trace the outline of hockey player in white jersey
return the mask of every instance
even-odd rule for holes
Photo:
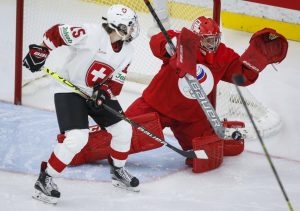
[[[121,107],[115,96],[119,95],[127,73],[127,69],[130,64],[134,50],[131,41],[139,35],[139,27],[136,13],[126,6],[120,5],[114,5],[109,8],[103,24],[85,24],[78,26],[74,26],[63,24],[57,24],[46,31],[43,37],[43,41],[41,45],[29,45],[29,52],[23,60],[23,65],[33,72],[40,71],[44,64],[50,52],[61,46],[66,46],[70,48],[71,54],[66,64],[62,69],[62,73],[65,78],[93,97],[87,101],[78,94],[63,86],[58,87],[54,96],[56,113],[60,131],[65,134],[65,141],[56,145],[48,161],[41,164],[41,169],[39,177],[34,186],[35,190],[34,198],[50,203],[56,203],[60,197],[60,193],[55,183],[53,182],[52,177],[62,172],[75,156],[88,143],[89,129],[88,116],[91,116],[95,122],[112,134],[113,138],[110,147],[110,160],[112,181],[113,185],[134,191],[138,191],[139,180],[133,176],[124,168],[130,147],[131,135],[128,131],[133,130],[131,126],[117,117],[106,111],[102,106],[103,103],[120,112],[124,112]]]

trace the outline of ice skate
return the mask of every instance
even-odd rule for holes
[[[122,188],[127,190],[135,192],[139,192],[141,190],[138,188],[139,184],[139,180],[135,177],[128,173],[128,171],[123,167],[119,168],[112,165],[111,168],[110,172],[112,177],[112,184],[116,187]]]
[[[43,162],[42,161],[40,174],[34,186],[35,191],[32,197],[35,199],[48,203],[52,204],[56,204],[58,200],[60,197],[60,193],[57,186],[53,181],[51,176],[46,173],[45,171],[47,164],[46,162]]]

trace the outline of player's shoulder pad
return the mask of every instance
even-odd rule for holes
[[[65,24],[59,26],[59,32],[61,37],[64,41],[66,45],[70,45],[68,46],[74,45],[78,43],[82,40],[87,36],[87,32],[85,28],[81,26],[72,26]]]

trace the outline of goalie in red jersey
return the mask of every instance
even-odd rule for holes
[[[242,152],[244,148],[243,141],[223,140],[216,136],[203,111],[194,96],[191,94],[189,86],[183,77],[188,73],[198,79],[207,95],[209,100],[213,100],[213,95],[219,82],[222,81],[233,83],[233,77],[237,75],[243,76],[243,83],[238,85],[245,86],[255,83],[260,73],[269,64],[280,62],[285,58],[287,52],[288,46],[287,40],[273,29],[265,28],[253,34],[250,41],[250,45],[241,56],[221,42],[221,33],[218,24],[213,20],[207,17],[201,16],[194,21],[190,30],[183,28],[181,32],[177,32],[172,30],[166,31],[176,46],[180,46],[182,55],[177,53],[173,54],[170,47],[162,33],[159,33],[151,37],[150,46],[154,56],[162,60],[163,63],[159,71],[148,86],[144,91],[141,97],[131,104],[125,113],[129,118],[133,118],[151,113],[155,113],[162,129],[168,127],[171,129],[183,150],[196,149],[204,149],[209,159],[187,159],[186,163],[193,167],[193,172],[204,172],[218,167],[222,162],[224,155],[236,155]],[[141,138],[132,142],[131,153],[158,148],[163,145],[154,140]],[[224,122],[224,127],[230,127],[235,126],[243,127],[243,123],[239,122]],[[72,164],[80,164],[90,160],[86,160],[78,154],[77,161]],[[83,150],[81,155],[88,157],[93,154],[91,149],[89,152]],[[95,135],[94,140],[90,140],[90,146],[97,142],[97,136]],[[97,159],[96,155],[93,159]]]

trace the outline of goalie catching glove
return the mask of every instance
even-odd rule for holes
[[[102,104],[106,101],[110,99],[111,99],[112,94],[111,91],[108,86],[104,84],[105,85],[98,85],[94,86],[94,89],[92,97],[89,99],[87,101],[88,106],[95,112],[97,112],[101,110],[102,108]]]
[[[277,63],[281,62],[286,56],[288,47],[288,43],[285,37],[277,32],[273,29],[265,28],[253,34],[249,42],[250,45],[245,52],[241,55],[240,60],[243,64],[245,66],[249,69],[259,72],[261,72],[268,64]]]
[[[41,70],[41,69],[44,65],[49,54],[49,52],[48,48],[41,46],[33,44],[31,45],[29,45],[29,51],[28,53],[23,60],[23,66],[25,66],[27,68],[32,72],[36,72]]]

